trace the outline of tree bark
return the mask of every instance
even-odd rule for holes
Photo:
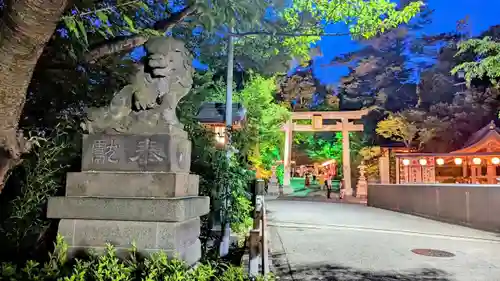
[[[99,59],[105,56],[113,54],[119,52],[131,50],[136,47],[143,45],[149,38],[148,36],[144,35],[132,35],[134,36],[123,37],[119,37],[115,39],[117,40],[108,41],[102,44],[95,46],[85,57],[85,62],[95,62]],[[154,29],[159,31],[166,32],[182,21],[187,17],[191,15],[197,11],[196,6],[192,5],[186,7],[180,11],[171,15],[168,19],[160,20],[154,24]]]
[[[68,3],[68,0],[11,0],[6,2],[6,7],[0,25],[0,193],[3,188],[3,184],[10,169],[20,163],[22,154],[29,151],[29,143],[23,136],[22,132],[18,131],[18,125],[25,101],[27,90],[37,62],[46,44],[51,37],[62,14]]]

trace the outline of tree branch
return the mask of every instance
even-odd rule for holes
[[[269,36],[286,37],[302,37],[323,36],[329,36],[333,37],[338,36],[348,36],[357,35],[357,34],[349,32],[341,33],[290,33],[276,32],[258,31],[254,31],[252,32],[231,33],[227,33],[227,35],[237,37],[241,37],[255,35],[265,35]]]
[[[110,41],[106,41],[105,43],[95,46],[89,53],[85,55],[85,61],[92,63],[105,56],[115,53],[123,51],[127,51],[144,44],[150,37],[146,35],[133,35],[131,36],[121,37],[117,37]],[[169,18],[158,21],[154,24],[154,29],[159,31],[166,32],[182,21],[188,16],[192,14],[197,10],[196,6],[192,5],[186,7],[177,13],[173,13]]]
[[[91,63],[95,62],[102,57],[115,53],[123,51],[128,51],[145,43],[150,37],[146,35],[133,35],[131,36],[117,37],[112,40],[96,46],[87,54],[85,56],[85,61]],[[301,37],[324,36],[329,37],[338,36],[347,36],[360,35],[351,32],[337,33],[306,33],[284,32],[252,31],[250,32],[226,33],[229,36],[240,37],[256,35],[260,35],[282,37]],[[154,24],[154,29],[159,31],[166,32],[184,20],[188,16],[196,12],[197,9],[195,5],[191,5],[178,12],[173,14],[169,18],[158,21]]]

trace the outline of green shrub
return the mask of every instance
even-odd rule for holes
[[[31,153],[24,158],[22,164],[16,167],[7,182],[5,190],[0,195],[0,261],[11,261],[22,262],[29,259],[44,260],[51,249],[56,237],[57,224],[54,225],[53,220],[46,219],[46,204],[49,197],[54,196],[63,191],[67,172],[72,171],[71,167],[80,162],[79,143],[80,136],[67,124],[61,123],[44,134],[41,139],[42,133],[32,133],[35,142]]]
[[[185,281],[210,281],[214,280],[221,281],[243,281],[250,280],[243,268],[208,262],[198,264],[195,268],[191,268],[181,261],[176,259],[168,259],[165,253],[159,252],[145,258],[138,255],[136,249],[132,247],[128,259],[122,259],[117,256],[113,247],[108,245],[104,255],[90,255],[83,259],[67,260],[67,245],[62,237],[58,235],[54,252],[49,255],[49,259],[43,264],[30,260],[22,268],[11,263],[2,263],[0,269],[0,280],[13,281],[133,281]],[[275,280],[271,275],[267,278],[260,277],[256,280]]]

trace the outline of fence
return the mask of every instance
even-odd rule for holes
[[[248,270],[250,278],[254,278],[260,275],[267,275],[269,272],[269,255],[267,230],[266,207],[264,197],[265,196],[259,195],[256,197],[253,229],[249,231],[251,232],[248,240],[249,252],[249,257]]]
[[[474,228],[491,231],[500,232],[500,185],[458,184],[369,184],[368,195],[368,206],[391,210],[431,218],[437,220],[468,226]]]

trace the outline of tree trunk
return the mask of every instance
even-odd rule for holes
[[[24,104],[27,90],[36,64],[46,44],[52,35],[69,0],[11,0],[6,2],[5,10],[0,23],[0,193],[7,174],[11,168],[19,164],[22,154],[29,151],[29,143],[18,130],[18,125]]]

